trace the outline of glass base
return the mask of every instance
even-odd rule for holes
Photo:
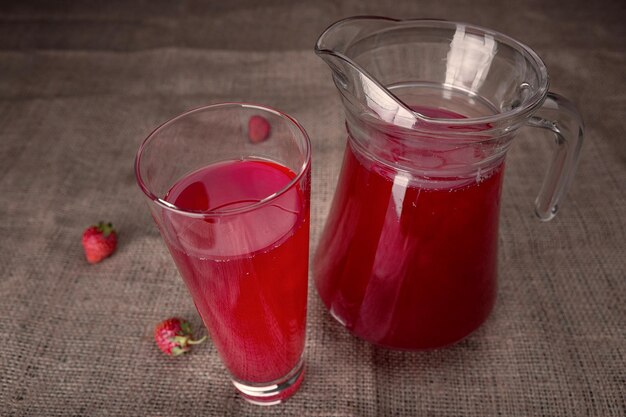
[[[245,400],[253,404],[260,405],[274,405],[282,402],[293,395],[298,389],[304,377],[304,361],[302,357],[297,365],[284,377],[269,383],[257,384],[259,383],[250,383],[233,380],[233,384]]]

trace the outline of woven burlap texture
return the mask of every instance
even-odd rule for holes
[[[436,0],[416,1],[224,2],[177,1],[115,2],[5,1],[0,6],[0,219],[0,414],[4,416],[167,416],[178,415],[253,416],[276,415],[303,416],[623,416],[626,365],[625,261],[626,191],[624,6],[617,2],[503,2],[483,0],[464,3]],[[498,301],[492,316],[473,336],[451,348],[430,352],[410,353],[382,350],[354,338],[329,316],[310,284],[306,354],[307,374],[300,391],[284,405],[266,409],[244,403],[236,394],[210,342],[178,360],[165,357],[152,341],[152,327],[171,314],[186,317],[200,330],[201,321],[152,220],[134,178],[133,159],[140,142],[158,124],[187,109],[220,101],[245,101],[266,104],[295,116],[309,132],[313,144],[312,251],[316,246],[333,195],[345,143],[343,111],[326,65],[311,51],[316,38],[333,20],[359,13],[403,17],[433,17],[470,21],[505,32],[534,47],[545,60],[551,74],[551,88],[577,102],[586,122],[586,140],[575,183],[555,221],[540,224],[532,213],[532,203],[547,165],[550,139],[544,133],[524,128],[509,153],[501,209]],[[86,264],[80,244],[82,229],[99,220],[113,221],[120,233],[120,244],[114,256],[97,265]]]

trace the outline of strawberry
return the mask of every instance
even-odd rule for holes
[[[173,317],[165,320],[156,325],[154,332],[154,337],[158,347],[167,355],[177,356],[189,351],[191,345],[200,344],[208,337],[205,336],[198,340],[193,340],[191,326],[186,320]]]
[[[265,140],[269,137],[271,127],[269,122],[264,117],[257,115],[250,117],[248,124],[248,137],[252,143],[256,143],[261,142]]]
[[[111,223],[100,222],[96,225],[91,226],[84,231],[82,237],[82,243],[88,263],[94,264],[99,262],[113,253],[117,245],[117,233],[113,228]]]

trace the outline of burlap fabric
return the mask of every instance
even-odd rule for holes
[[[166,416],[181,415],[252,416],[273,415],[314,416],[624,416],[626,381],[626,241],[625,48],[624,2],[557,1],[505,2],[482,0],[463,3],[443,0],[407,1],[212,2],[157,0],[133,2],[118,0],[74,2],[2,1],[0,9],[0,416]],[[343,114],[327,68],[311,51],[317,35],[334,20],[355,14],[379,14],[400,17],[434,17],[469,21],[508,33],[535,48],[549,66],[552,89],[576,101],[586,120],[587,136],[575,183],[559,215],[552,223],[542,224],[533,217],[532,204],[547,160],[548,136],[526,128],[510,151],[503,195],[500,235],[500,281],[497,306],[488,322],[468,340],[448,349],[418,354],[379,350],[348,335],[325,311],[311,285],[309,297],[306,379],[298,394],[283,405],[267,409],[249,405],[237,397],[211,343],[187,356],[171,360],[158,351],[150,336],[155,323],[172,314],[189,318],[197,329],[202,324],[152,221],[133,176],[133,157],[140,142],[157,124],[193,106],[229,100],[260,102],[284,110],[301,121],[313,141],[312,249],[316,245],[334,189],[344,143]],[[116,255],[93,267],[85,262],[80,244],[82,229],[100,219],[114,222],[121,234]]]

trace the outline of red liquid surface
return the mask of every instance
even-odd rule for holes
[[[296,184],[268,204],[242,213],[222,215],[218,217],[194,219],[168,211],[164,215],[162,234],[214,343],[227,367],[236,380],[246,383],[264,383],[283,377],[298,364],[304,347],[307,288],[309,227],[307,194]],[[223,162],[205,167],[180,180],[168,193],[166,200],[186,210],[226,210],[250,205],[284,188],[296,175],[277,163],[255,160]]]
[[[314,260],[314,273],[318,293],[333,316],[357,336],[373,343],[387,347],[410,350],[437,348],[456,342],[469,334],[487,318],[494,304],[496,291],[497,240],[500,192],[504,167],[503,159],[475,178],[420,178],[403,175],[360,153],[350,139],[345,154],[342,171],[331,210]],[[469,154],[467,148],[437,155],[436,160],[439,165],[456,164]],[[419,109],[430,116],[450,118],[453,113]]]

